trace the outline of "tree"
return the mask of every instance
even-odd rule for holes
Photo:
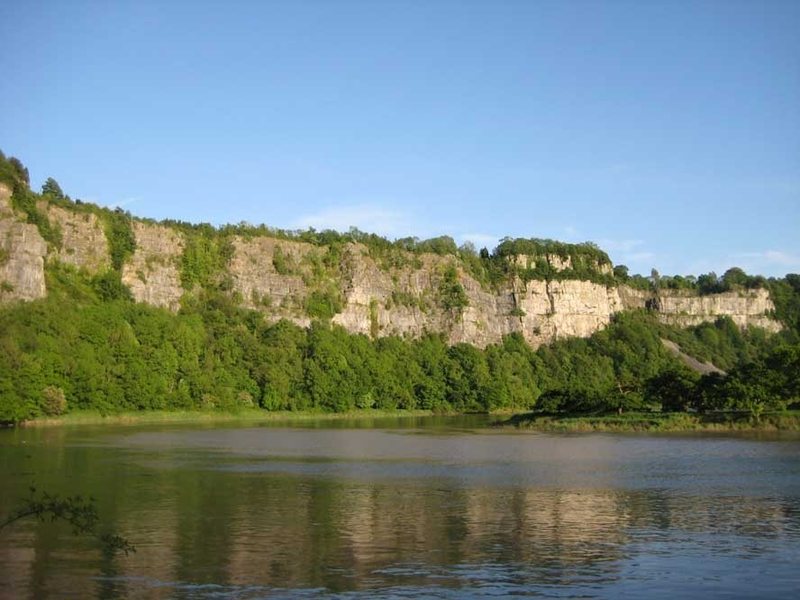
[[[699,377],[690,370],[682,368],[672,368],[648,380],[645,386],[645,397],[648,401],[660,404],[663,412],[687,411],[692,403],[694,389]]]
[[[115,271],[107,271],[97,275],[92,279],[92,283],[99,297],[103,300],[109,301],[118,299],[129,300],[132,298],[129,288],[122,282],[119,272]]]
[[[734,267],[729,269],[723,274],[722,279],[723,287],[727,290],[739,287],[746,287],[750,279],[750,277],[740,268]]]
[[[29,174],[28,170],[18,158],[12,156],[8,158],[7,162],[11,165],[19,181],[23,182],[26,188],[28,187],[30,182]]]
[[[465,241],[459,248],[459,252],[463,255],[473,256],[471,257],[477,256],[477,250],[473,242],[469,241]]]
[[[700,275],[697,279],[697,283],[700,294],[710,294],[720,292],[720,286],[718,278],[715,272],[709,272],[711,273]]]
[[[47,195],[58,199],[62,199],[65,197],[63,192],[60,186],[54,178],[50,177],[45,182],[42,186],[41,191],[42,195]]]
[[[657,269],[653,268],[651,272],[650,280],[652,285],[655,290],[659,290],[661,278]]]
[[[460,314],[461,310],[470,303],[463,287],[458,279],[458,274],[455,267],[451,265],[444,272],[439,287],[440,302],[443,309],[450,311],[454,311]]]
[[[56,416],[65,413],[67,409],[67,401],[64,392],[61,388],[50,385],[45,387],[42,393],[43,399],[43,404],[42,409],[45,414],[49,416]]]
[[[629,270],[627,266],[623,264],[621,264],[614,267],[613,271],[614,277],[620,281],[625,282],[629,279]]]

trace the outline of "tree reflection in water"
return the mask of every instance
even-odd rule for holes
[[[307,431],[297,433],[298,453],[292,454],[276,431],[273,441],[257,451],[248,450],[247,432],[231,430],[192,446],[190,437],[144,438],[138,446],[134,437],[71,440],[30,440],[27,460],[14,444],[4,447],[9,464],[28,467],[56,489],[74,479],[83,481],[115,528],[137,545],[137,554],[107,559],[57,526],[28,524],[15,530],[0,548],[0,578],[16,595],[59,596],[63,590],[85,597],[263,597],[280,589],[291,595],[360,591],[369,596],[392,590],[418,594],[550,592],[569,595],[600,590],[694,589],[707,591],[724,584],[739,585],[752,573],[766,573],[774,585],[795,585],[785,575],[798,557],[800,534],[797,442],[763,443],[733,439],[655,441],[651,438],[600,436],[553,438],[532,445],[530,436],[404,436],[393,451],[371,449],[373,431],[344,431],[347,442],[319,456],[323,444]],[[11,489],[26,478],[21,474],[5,477]]]

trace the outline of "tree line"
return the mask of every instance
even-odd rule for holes
[[[619,313],[610,326],[587,339],[564,339],[534,351],[519,334],[483,349],[464,344],[449,346],[442,336],[430,335],[417,339],[390,337],[376,339],[351,333],[320,318],[306,330],[287,321],[269,323],[260,312],[243,309],[224,291],[204,291],[187,296],[178,314],[132,301],[123,288],[115,293],[104,275],[91,277],[68,266],[55,264],[47,267],[48,298],[6,307],[0,311],[0,420],[11,422],[78,409],[92,409],[104,412],[162,409],[234,409],[253,406],[273,410],[345,411],[358,408],[415,409],[465,412],[504,409],[581,412],[629,410],[769,410],[797,403],[800,346],[796,329],[771,336],[758,329],[740,331],[728,318],[686,330],[665,326],[646,311]],[[698,376],[686,368],[661,342],[669,338],[691,353],[729,371],[728,376]]]

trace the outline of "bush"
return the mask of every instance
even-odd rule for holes
[[[459,281],[457,272],[455,267],[451,265],[444,272],[439,285],[439,298],[441,307],[445,310],[460,313],[469,303],[468,298],[463,287]]]
[[[311,317],[326,320],[330,319],[342,310],[342,302],[337,293],[329,291],[313,291],[307,298],[305,304],[306,313]]]
[[[122,283],[120,275],[117,271],[107,271],[92,278],[92,286],[100,299],[105,301],[118,300],[131,300],[132,296],[130,291],[127,286]]]
[[[67,401],[63,390],[58,387],[50,385],[50,386],[45,387],[42,393],[43,399],[42,410],[45,415],[50,416],[55,416],[63,414],[67,411]]]
[[[106,231],[113,268],[120,272],[126,259],[133,254],[136,248],[136,242],[131,223],[132,219],[130,214],[117,208],[115,211],[107,213],[107,220]]]

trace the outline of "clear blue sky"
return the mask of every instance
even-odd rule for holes
[[[2,2],[1,5],[0,149],[24,160],[35,188],[52,175],[70,195],[151,217],[220,223],[245,221],[287,228],[355,226],[391,237],[448,235],[491,247],[503,235],[597,242],[634,272],[697,273],[737,266],[770,276],[800,271],[800,1],[784,1],[466,1],[105,2]]]

